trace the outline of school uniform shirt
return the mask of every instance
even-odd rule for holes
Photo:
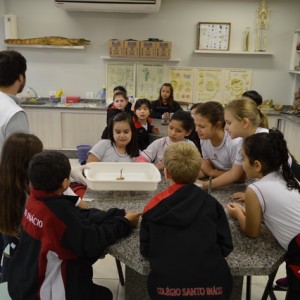
[[[150,135],[154,126],[150,123],[152,122],[151,118],[148,118],[146,123],[145,126],[140,123],[136,117],[133,117],[133,122],[136,129],[137,137],[138,142],[139,150],[143,150],[147,148],[149,146],[150,142],[150,138],[149,133]]]
[[[230,170],[235,161],[236,157],[240,150],[243,142],[242,138],[231,139],[227,131],[225,131],[223,139],[220,145],[216,147],[213,146],[210,140],[202,140],[201,148],[203,159],[210,160],[213,165],[215,169],[227,171]]]
[[[106,212],[95,209],[81,209],[74,207],[79,197],[60,195],[32,189],[30,196],[24,212],[20,241],[18,249],[12,258],[8,280],[8,291],[13,300],[36,300],[40,299],[47,300],[59,299],[74,300],[91,300],[94,286],[92,279],[93,275],[92,264],[103,254],[108,246],[116,242],[119,238],[127,236],[131,231],[131,224],[124,216],[124,210],[112,209]]]
[[[241,150],[244,139],[242,139],[242,143],[241,143],[239,151],[237,153],[234,164],[241,165],[242,165],[243,158],[241,152]],[[258,133],[266,132],[267,134],[269,131],[269,129],[260,127],[259,126],[256,130],[255,134]]]
[[[149,261],[151,269],[148,279],[148,289],[151,299],[164,299],[169,298],[188,299],[229,299],[232,287],[232,277],[225,258],[233,249],[231,234],[227,218],[222,205],[212,196],[193,184],[175,184],[153,197],[145,207],[142,218],[140,232],[140,252]]]
[[[97,143],[97,144],[93,146],[89,152],[90,153],[97,157],[101,162],[130,162],[134,161],[135,157],[130,157],[127,153],[123,154],[120,154],[112,143],[111,140],[105,139],[101,140]]]
[[[152,108],[150,117],[154,118],[161,119],[162,115],[167,112],[172,113],[173,113],[179,110],[182,110],[181,105],[180,107],[179,103],[174,100],[173,102],[173,106],[171,108],[169,104],[170,103],[164,104],[159,101],[160,100],[156,100],[152,102],[151,105]]]
[[[163,159],[163,154],[167,146],[168,146],[173,143],[168,136],[167,137],[163,137],[152,142],[145,150],[141,152],[140,156],[135,159],[135,161],[140,162],[150,162],[155,164],[162,161]],[[195,146],[193,142],[188,139],[185,138],[183,141],[193,144]]]
[[[296,235],[300,233],[300,195],[297,189],[289,190],[286,185],[286,183],[279,172],[272,172],[248,186],[249,189],[253,190],[257,197],[261,206],[263,215],[263,221],[272,233],[281,246],[282,246],[286,251],[290,242]]]

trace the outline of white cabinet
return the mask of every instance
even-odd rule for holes
[[[24,108],[25,111],[28,117],[30,129],[30,132],[38,136],[42,141],[45,149],[76,149],[76,146],[80,144],[86,144],[95,145],[99,139],[106,125],[106,112],[105,110],[63,109],[59,109],[55,108],[51,109],[44,108]]]
[[[300,29],[294,31],[293,41],[291,54],[290,63],[290,73],[292,77],[293,75],[293,87],[291,95],[292,104],[294,100],[294,94],[300,87],[300,48],[298,51],[296,46],[300,45]]]
[[[297,137],[299,132],[300,126],[300,124],[295,123],[287,119],[285,120],[284,121],[284,125],[282,129],[283,134],[285,139],[287,143],[287,146],[291,154],[295,157],[298,162],[300,162],[300,139],[298,138]]]
[[[61,149],[62,147],[61,123],[61,120],[59,111],[47,109],[24,108],[25,111],[28,117],[30,133],[37,135],[41,140],[45,149]]]
[[[106,111],[78,111],[74,112],[74,111],[63,110],[61,113],[62,133],[62,148],[69,149],[74,149],[77,145],[82,144],[88,144],[92,145],[92,146],[98,142],[104,129],[106,125]]]

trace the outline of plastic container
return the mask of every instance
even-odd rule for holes
[[[126,191],[124,190],[133,191],[145,191],[156,190],[158,184],[161,180],[161,175],[158,169],[152,163],[114,162],[93,162],[88,164],[89,169],[84,170],[89,188],[95,190]]]
[[[85,164],[88,156],[88,153],[92,147],[91,145],[85,144],[81,144],[83,145],[78,145],[77,148],[77,156],[80,163],[81,164]]]

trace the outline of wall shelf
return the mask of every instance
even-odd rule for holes
[[[109,60],[126,61],[144,61],[161,62],[180,62],[181,60],[182,59],[174,58],[169,59],[161,58],[153,58],[135,57],[115,57],[105,56],[101,56],[101,59],[105,60]]]
[[[271,52],[262,52],[244,51],[223,51],[205,50],[194,50],[194,53],[199,54],[216,54],[233,55],[268,55],[270,56],[275,54]]]
[[[51,49],[72,49],[76,50],[80,49],[84,49],[85,47],[84,45],[80,46],[64,46],[46,45],[31,45],[13,44],[4,44],[6,47],[11,48],[39,48],[46,49],[44,48]]]
[[[289,69],[289,73],[296,74],[300,74],[300,71],[290,70]]]

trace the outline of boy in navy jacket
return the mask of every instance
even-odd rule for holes
[[[125,214],[124,210],[115,208],[105,212],[95,209],[79,209],[74,205],[78,200],[78,196],[66,196],[62,194],[69,185],[70,172],[71,168],[68,158],[59,152],[42,152],[34,156],[29,165],[29,177],[32,187],[24,213],[19,247],[12,259],[8,282],[8,288],[11,298],[15,300],[36,300],[40,299],[47,300],[59,299],[74,300],[112,300],[112,292],[107,288],[94,284],[92,280],[93,274],[92,265],[100,256],[104,255],[107,247],[115,242],[120,238],[129,235],[132,226],[138,223],[139,213],[129,213]]]
[[[197,178],[200,168],[201,158],[198,149],[189,143],[179,142],[167,147],[164,153],[165,178],[170,181],[170,187],[153,197],[144,209],[140,232],[140,250],[142,255],[149,260],[151,269],[148,279],[148,292],[152,300],[173,298],[182,299],[229,299],[232,288],[232,277],[225,258],[233,249],[231,234],[227,218],[222,205],[214,198],[194,184]]]

